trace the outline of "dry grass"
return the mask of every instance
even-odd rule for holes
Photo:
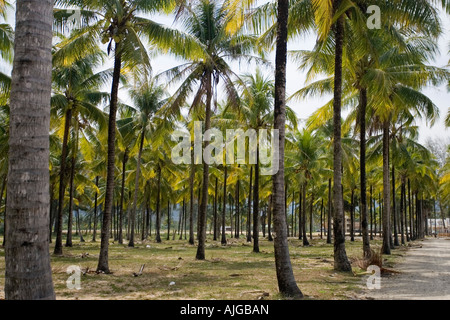
[[[153,241],[137,243],[135,249],[112,242],[110,246],[109,261],[112,274],[107,275],[95,273],[100,243],[89,242],[81,243],[75,240],[73,248],[64,248],[64,255],[60,257],[52,256],[51,260],[55,290],[58,299],[131,299],[135,300],[148,299],[203,299],[233,300],[242,299],[282,299],[278,292],[273,251],[273,243],[260,238],[260,254],[252,253],[252,247],[242,239],[230,239],[226,247],[208,237],[206,252],[206,260],[202,261],[195,260],[196,247],[187,244],[185,240],[169,240],[159,244]],[[362,242],[358,239],[354,242],[346,241],[347,254],[353,263],[353,273],[341,273],[333,270],[333,246],[320,239],[310,240],[311,246],[303,247],[300,240],[289,238],[291,260],[296,280],[306,299],[314,299],[329,300],[358,298],[358,293],[364,284],[366,275],[359,261],[362,254]],[[66,282],[69,276],[66,271],[70,265],[79,265],[83,273],[81,280],[81,290],[67,289]],[[0,247],[0,299],[3,298],[4,274],[4,249]],[[401,256],[394,253],[387,261],[391,265]],[[138,274],[143,264],[145,264],[142,274],[138,276],[133,275]],[[373,255],[377,258],[379,263],[382,256]],[[375,241],[375,246],[380,243]]]

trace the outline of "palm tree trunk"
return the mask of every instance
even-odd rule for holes
[[[98,198],[98,194],[96,191],[94,201],[94,211],[93,215],[94,215],[93,231],[93,235],[92,242],[96,242],[97,221],[97,206]],[[96,176],[96,186],[98,187],[99,176]]]
[[[350,237],[352,242],[356,241],[355,240],[354,235],[354,217],[355,213],[354,194],[354,189],[352,189],[351,194],[350,214]]]
[[[190,193],[190,207],[189,226],[189,244],[194,245],[194,183],[195,171],[194,156],[193,149],[192,147],[191,156],[191,169],[189,181]]]
[[[373,187],[371,184],[370,189],[370,196],[369,200],[370,208],[370,240],[372,240],[374,239],[373,234],[374,229],[373,228],[374,221],[373,216],[373,208],[374,210],[373,201]],[[364,249],[363,250],[364,252]]]
[[[314,197],[314,193],[311,194],[310,211],[310,229],[310,236],[311,241],[313,238],[312,234],[313,230],[313,213]]]
[[[143,147],[145,136],[145,125],[141,133],[141,138],[140,140],[138,156],[136,169],[135,186],[133,202],[133,205],[131,213],[131,221],[130,240],[128,244],[129,247],[134,247],[134,240],[136,212],[137,204],[137,200],[139,185],[140,167]]]
[[[400,207],[400,226],[401,240],[401,244],[404,245],[405,243],[404,227],[405,225],[405,214],[404,212],[406,207],[405,206],[405,181],[404,177],[402,177],[401,182],[401,188]]]
[[[302,209],[302,232],[303,246],[309,246],[309,242],[307,238],[306,227],[306,222],[307,224],[306,217],[306,198],[307,182],[304,182],[302,188],[302,202],[303,200]]]
[[[393,156],[392,157],[392,211],[394,227],[394,246],[399,246],[398,229],[398,223],[396,205],[396,193],[395,172],[395,166]]]
[[[85,241],[82,234],[81,229],[81,220],[80,216],[79,207],[77,209],[77,216],[78,226],[78,230],[80,238],[80,242],[85,242]]]
[[[322,197],[321,202],[320,219],[320,238],[323,239],[323,218],[324,202]]]
[[[272,195],[270,195],[269,199],[268,216],[268,241],[273,241],[272,233],[271,229],[272,217]]]
[[[294,219],[295,213],[294,215],[295,199],[295,192],[294,190],[292,194],[291,209],[291,237],[294,237],[294,230],[295,228],[294,223]]]
[[[66,110],[65,119],[64,133],[63,137],[62,150],[60,164],[59,190],[58,203],[57,221],[56,228],[56,237],[54,251],[55,255],[63,255],[62,244],[63,215],[64,204],[65,186],[66,165],[68,144],[68,138],[70,127],[71,120],[72,116],[72,108],[70,107]]]
[[[370,241],[368,228],[367,209],[367,203],[366,186],[367,182],[366,173],[366,120],[367,98],[367,89],[363,88],[360,91],[359,119],[360,127],[360,217],[361,223],[360,230],[362,230],[363,251],[363,255],[366,259],[371,256]]]
[[[186,210],[185,203],[185,199],[183,196],[182,209],[182,215],[180,219],[181,221],[181,226],[179,240],[182,240],[183,236],[183,232],[185,228],[186,220]]]
[[[110,273],[109,266],[109,260],[108,256],[109,250],[109,236],[111,224],[111,215],[113,203],[115,172],[115,144],[116,122],[116,115],[118,103],[119,84],[121,73],[122,55],[119,43],[115,43],[115,56],[111,96],[109,115],[108,134],[107,168],[107,174],[106,187],[101,234],[101,244],[98,264],[97,269],[98,272]]]
[[[5,257],[5,280],[4,287],[6,300],[55,300],[50,262],[48,232],[49,226],[49,144],[51,87],[53,0],[17,0],[16,5],[15,47],[10,99],[10,130],[8,162],[9,166],[7,184],[7,199],[6,218],[8,225],[6,232]]]
[[[204,159],[203,162],[203,181],[201,201],[198,219],[198,244],[196,256],[196,260],[204,260],[205,258],[206,229],[207,219],[208,190],[209,184],[209,166]],[[212,89],[212,74],[209,70],[206,76],[206,99],[205,122],[205,133],[209,130],[211,126],[211,111]],[[209,136],[205,136],[205,149],[209,144]]]
[[[213,240],[216,241],[217,241],[217,227],[218,229],[217,222],[217,206],[218,188],[218,178],[216,177],[215,185],[214,204],[213,223]]]
[[[227,167],[225,164],[224,169],[224,184],[223,195],[222,222],[221,242],[222,245],[226,245],[227,244],[226,235],[226,230],[225,226],[226,222],[225,218],[226,216],[226,209],[227,189]]]
[[[258,145],[256,149],[257,157],[255,167],[255,179],[253,197],[253,252],[258,253],[259,253],[259,147]]]
[[[170,202],[168,199],[167,204],[167,236],[166,240],[170,240],[170,231],[171,219],[170,215],[171,216],[170,206]]]
[[[249,190],[248,203],[247,222],[247,242],[251,242],[252,241],[251,232],[251,205],[252,187],[253,168],[252,164],[251,166],[250,164],[250,175]]]
[[[295,280],[291,263],[287,238],[286,229],[287,222],[285,217],[284,202],[284,161],[286,106],[286,74],[287,52],[287,25],[289,10],[289,0],[278,0],[277,29],[275,68],[275,95],[274,118],[274,129],[279,131],[279,149],[275,150],[274,161],[278,161],[278,166],[279,170],[273,175],[273,220],[275,236],[274,241],[274,250],[276,270],[279,291],[283,296],[300,297],[304,296],[297,285]]]
[[[65,246],[68,247],[73,247],[72,238],[73,216],[73,191],[74,193],[73,184],[74,180],[75,164],[75,156],[74,151],[76,150],[73,150],[71,165],[70,179],[69,186],[70,189],[69,194],[69,205],[68,220],[68,224],[66,242]]]
[[[240,183],[238,178],[236,188],[236,201],[235,208],[236,212],[235,217],[235,238],[238,239],[239,239],[239,226],[240,218],[239,220],[240,214]]]
[[[303,238],[303,227],[302,210],[302,191],[303,189],[301,185],[299,192],[299,197],[298,216],[299,226],[298,224],[299,230],[299,238],[297,239],[302,240]]]
[[[128,148],[126,148],[124,152],[124,154],[122,164],[122,175],[121,190],[119,218],[119,235],[118,240],[119,244],[123,244],[123,216],[124,200],[125,184],[126,164],[128,160]]]
[[[2,187],[0,195],[0,210],[3,199],[3,195],[6,187],[7,179],[7,175],[6,173],[3,179]],[[6,245],[5,244],[6,232],[6,200],[5,203],[5,209],[3,223],[3,242],[2,246]],[[50,239],[51,237],[51,230],[50,232]]]
[[[160,194],[161,186],[161,167],[158,163],[158,178],[157,184],[158,182],[157,189],[156,209],[156,227],[155,225],[156,231],[156,241],[161,244],[161,234],[160,236],[161,222],[160,203],[160,198],[161,198]]]
[[[328,213],[327,220],[328,218],[327,225],[327,244],[331,244],[332,243],[331,234],[332,224],[331,220],[332,222],[331,216],[332,218],[332,199],[331,195],[332,189],[332,180],[333,179],[329,178],[328,185]]]
[[[385,254],[391,254],[390,237],[391,232],[390,229],[390,211],[389,213],[390,205],[390,197],[389,164],[389,120],[385,120],[383,126],[383,210],[382,214],[383,232],[383,241],[382,252]]]
[[[334,184],[333,188],[334,232],[334,269],[340,271],[351,271],[351,265],[348,259],[345,247],[345,235],[343,227],[344,223],[344,211],[342,185],[342,155],[341,132],[341,114],[342,92],[342,83],[343,79],[342,72],[343,47],[344,37],[344,16],[339,17],[334,26],[335,38],[335,73],[333,113],[333,173],[334,171],[333,180]],[[342,1],[333,1],[334,12],[336,12]]]

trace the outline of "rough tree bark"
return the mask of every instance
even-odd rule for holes
[[[301,298],[303,295],[296,283],[294,276],[290,258],[286,229],[287,221],[286,222],[284,203],[285,198],[284,189],[284,163],[285,133],[286,109],[286,74],[287,52],[287,24],[289,12],[289,0],[278,0],[277,29],[275,68],[275,96],[274,119],[274,129],[279,131],[279,147],[273,160],[278,162],[278,166],[279,170],[273,175],[273,212],[274,242],[274,250],[276,270],[279,291],[283,295]]]
[[[50,113],[52,56],[51,53],[52,44],[53,0],[17,0],[16,5],[15,50],[12,76],[10,103],[10,129],[6,219],[8,223],[5,251],[5,299],[13,300],[55,299],[50,262],[48,233],[49,225],[49,148]]]

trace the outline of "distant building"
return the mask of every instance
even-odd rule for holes
[[[434,233],[436,229],[437,233],[449,233],[450,229],[450,218],[445,218],[444,220],[440,218],[435,218],[437,219],[431,218],[433,219],[428,219],[427,224],[428,222],[428,228]]]

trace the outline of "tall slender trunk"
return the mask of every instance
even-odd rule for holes
[[[229,200],[229,206],[230,212],[229,210],[230,220],[230,238],[234,237],[233,236],[233,215],[232,217],[233,209],[233,199],[230,193]]]
[[[287,24],[289,12],[289,0],[278,0],[277,27],[275,69],[274,129],[279,131],[279,148],[275,154],[273,160],[275,164],[278,160],[278,170],[273,176],[273,223],[275,235],[274,240],[274,250],[276,270],[279,291],[283,296],[304,297],[296,283],[294,276],[290,258],[286,229],[287,222],[285,218],[284,201],[284,184],[285,134],[286,108],[286,75],[287,53]]]
[[[394,246],[399,246],[398,229],[398,223],[396,205],[396,192],[395,173],[395,169],[394,156],[392,153],[392,211],[394,227]]]
[[[14,52],[10,100],[10,117],[6,217],[7,223],[5,251],[5,280],[4,284],[5,300],[55,300],[50,262],[48,231],[50,222],[49,215],[49,153],[50,110],[51,88],[53,0],[17,0],[16,5]]]
[[[114,64],[113,78],[111,92],[111,97],[109,113],[108,134],[107,169],[106,189],[105,196],[101,234],[101,244],[98,264],[97,269],[98,272],[110,273],[109,266],[109,236],[111,225],[111,215],[113,203],[115,172],[115,145],[116,123],[116,115],[118,103],[119,84],[121,73],[122,55],[119,43],[116,43],[114,53],[115,57]]]
[[[133,204],[131,212],[131,229],[130,240],[128,244],[129,247],[134,247],[135,225],[136,213],[137,203],[137,199],[139,187],[140,168],[143,146],[145,138],[145,123],[141,133],[141,138],[140,140],[138,156],[136,169],[135,184],[134,196],[133,200]]]
[[[298,213],[298,218],[299,224],[298,222],[299,234],[299,238],[297,239],[302,240],[303,238],[303,228],[302,209],[302,191],[303,189],[301,185],[299,192]]]
[[[344,211],[342,185],[342,153],[341,130],[341,114],[342,92],[342,83],[343,79],[342,72],[343,47],[344,39],[344,16],[340,16],[337,20],[334,26],[335,40],[335,68],[334,91],[333,114],[333,184],[334,182],[333,191],[334,229],[334,269],[340,271],[351,271],[351,265],[348,259],[345,247],[345,233],[343,228],[344,222]],[[334,8],[335,13],[342,2],[338,0],[333,2]]]
[[[363,255],[366,259],[371,256],[370,240],[369,235],[367,213],[367,202],[366,187],[367,183],[366,172],[366,120],[367,98],[367,89],[363,87],[360,91],[359,120],[360,126],[360,217],[361,223],[360,230],[362,231],[363,251]],[[372,212],[370,212],[371,216],[372,219]]]
[[[252,164],[251,166],[250,164],[250,175],[249,190],[248,203],[247,222],[247,242],[251,242],[252,237],[251,236],[251,204],[252,186],[253,168]]]
[[[350,237],[352,242],[356,241],[355,240],[354,235],[354,217],[355,213],[354,194],[354,189],[352,189],[351,194],[350,214]]]
[[[2,245],[4,248],[6,245],[6,241],[8,232],[7,231],[7,194],[5,197],[5,202],[4,219],[4,235]]]
[[[69,201],[68,224],[66,242],[65,246],[68,247],[72,247],[73,245],[72,238],[73,216],[73,198],[74,188],[73,184],[74,184],[75,163],[75,159],[76,157],[74,151],[75,153],[75,147],[72,152],[71,165],[70,177],[69,188]]]
[[[372,240],[374,239],[373,234],[373,223],[374,225],[373,212],[374,207],[373,204],[373,187],[371,184],[370,189],[370,196],[369,201],[370,209],[370,240]],[[363,250],[364,252],[364,249]]]
[[[405,179],[406,178],[402,177],[401,182],[401,188],[400,207],[400,222],[401,222],[400,226],[401,240],[401,244],[404,245],[405,243],[405,236],[404,232],[405,220],[405,212],[404,212],[406,207],[405,204],[406,203],[405,198],[406,194],[405,189]]]
[[[291,211],[291,237],[294,237],[294,228],[295,230],[294,223],[294,219],[295,213],[294,215],[295,199],[295,192],[294,190],[292,194]]]
[[[5,246],[6,240],[5,242],[7,232],[6,227],[6,197],[5,199],[5,207],[3,223],[3,241],[2,245],[3,247]],[[6,174],[3,180],[2,188],[0,196],[0,208],[1,210],[2,199],[3,201],[3,196],[7,182],[7,174]],[[51,236],[51,231],[50,233],[50,238]]]
[[[390,197],[389,164],[389,120],[385,120],[383,126],[383,210],[382,214],[383,232],[383,241],[382,252],[385,254],[391,254],[390,237],[391,232],[390,229]]]
[[[171,218],[170,202],[168,199],[167,204],[167,236],[166,240],[170,240],[170,234]]]
[[[196,260],[204,260],[205,258],[206,229],[207,219],[208,190],[209,184],[209,166],[203,159],[203,180],[201,201],[198,219],[198,244],[196,256]],[[211,126],[211,110],[212,88],[212,72],[207,70],[206,81],[206,99],[205,122],[205,133],[209,130]],[[209,144],[209,140],[211,138],[207,135],[205,135],[205,141],[204,145],[205,149]]]
[[[320,238],[323,239],[323,218],[324,204],[323,197],[321,200],[320,220]]]
[[[332,180],[333,179],[329,178],[328,185],[328,203],[327,230],[327,244],[331,244],[332,242],[331,232],[332,228],[332,198],[331,194],[332,190]]]
[[[309,227],[310,234],[310,238],[312,241],[313,237],[312,233],[313,231],[313,214],[314,198],[314,193],[311,194],[310,211],[310,229]]]
[[[227,167],[225,164],[224,169],[224,184],[223,195],[222,222],[221,242],[222,245],[226,245],[227,244],[226,235],[225,225],[226,209],[227,189]]]
[[[159,243],[161,243],[161,237],[160,233],[161,225],[161,216],[160,207],[161,197],[160,193],[161,189],[161,167],[158,163],[158,170],[157,168],[158,173],[157,184],[157,190],[156,209],[156,227],[155,225],[156,231],[156,238],[155,240]]]
[[[259,253],[259,147],[258,144],[256,149],[257,157],[257,158],[255,166],[255,179],[253,197],[253,252],[258,253]]]
[[[52,243],[52,228],[54,217],[54,186],[55,185],[51,184],[49,192],[50,192],[50,208],[49,213],[50,217],[49,230],[49,243]],[[4,180],[4,183],[3,183],[0,195],[0,208],[1,206],[3,193],[6,185],[6,180]]]
[[[302,209],[302,234],[303,244],[304,246],[308,246],[310,245],[308,239],[307,240],[306,225],[307,221],[306,216],[306,198],[307,182],[304,182],[302,188],[302,202],[303,200]]]
[[[213,203],[214,208],[213,217],[213,240],[216,241],[217,241],[217,219],[217,206],[218,188],[218,178],[216,177],[215,185],[214,204]]]
[[[192,147],[191,156],[191,166],[189,182],[190,193],[190,197],[189,228],[189,244],[194,245],[194,183],[195,171],[194,156],[194,152]]]
[[[269,199],[268,216],[268,241],[273,241],[271,226],[272,218],[272,195],[270,195]]]
[[[236,198],[235,211],[236,209],[235,219],[236,223],[235,224],[235,238],[239,239],[239,224],[240,218],[239,220],[240,214],[240,182],[238,178],[236,188]]]
[[[78,230],[80,238],[80,242],[85,242],[84,238],[83,237],[81,230],[81,224],[80,211],[78,206],[77,209],[77,216],[78,226]]]
[[[185,227],[186,221],[186,212],[185,199],[183,196],[182,209],[182,215],[180,219],[181,220],[181,224],[179,240],[182,240],[183,236],[183,232]]]
[[[128,161],[128,148],[126,148],[124,152],[124,154],[122,164],[122,176],[121,189],[119,219],[119,235],[118,240],[119,244],[123,244],[123,230],[122,232],[123,226],[123,216],[124,201],[125,183],[126,165]]]
[[[63,137],[62,150],[60,162],[59,192],[58,201],[57,223],[56,226],[56,237],[54,251],[55,255],[63,255],[62,242],[63,216],[64,203],[65,187],[66,163],[67,159],[68,145],[68,139],[72,114],[72,108],[70,107],[66,110],[65,119],[64,133]]]
[[[95,192],[94,205],[94,218],[93,235],[92,242],[96,242],[97,223],[97,210],[98,194],[99,193]],[[98,189],[99,180],[99,176],[96,176],[95,181],[96,179],[96,186]]]

